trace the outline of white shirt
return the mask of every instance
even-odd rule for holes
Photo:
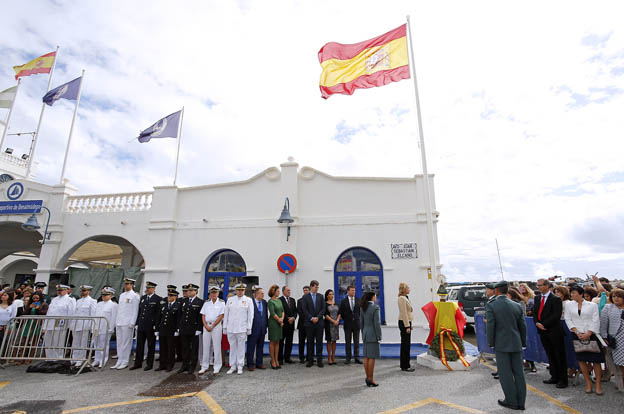
[[[118,304],[110,300],[108,301],[102,301],[97,303],[94,316],[105,317],[108,322],[108,333],[112,333],[115,327],[115,323],[117,318],[118,308]],[[106,328],[106,323],[102,320],[99,321],[98,331],[100,334],[105,333],[104,331]]]
[[[200,312],[203,315],[205,315],[206,322],[211,325],[219,316],[224,314],[225,310],[225,303],[222,299],[217,299],[215,303],[210,299],[205,301]]]
[[[579,333],[584,333],[591,330],[594,333],[600,333],[600,320],[598,306],[594,303],[584,300],[582,301],[581,316],[578,312],[578,302],[572,300],[564,304],[564,315],[566,324],[571,331],[575,327]]]
[[[12,302],[12,306],[14,306],[17,310],[17,308],[25,306],[24,305],[24,303],[22,299],[16,299]]]
[[[67,295],[60,296],[60,295],[53,298],[48,308],[47,316],[51,316],[68,317],[73,316],[75,307],[75,302]],[[64,327],[64,322],[56,322],[56,324],[54,320],[46,320],[44,323],[43,329],[60,329]]]
[[[132,290],[121,293],[119,300],[116,321],[116,326],[135,326],[139,310],[140,296]]]
[[[4,310],[1,306],[0,309],[0,326],[5,326],[8,324],[9,320],[15,317],[16,316],[17,308],[11,304],[5,309]]]
[[[229,298],[225,307],[223,326],[227,333],[246,333],[251,330],[254,316],[254,309],[252,299],[244,295],[241,298],[236,295]]]
[[[74,316],[87,317],[95,315],[97,301],[88,295],[87,297],[81,298],[77,300],[75,305]],[[89,321],[76,321],[75,324],[74,330],[79,331],[86,330],[90,330],[91,324]]]

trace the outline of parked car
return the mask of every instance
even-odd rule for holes
[[[485,285],[463,285],[461,286],[451,286],[447,288],[448,294],[447,301],[457,302],[459,307],[465,313],[467,323],[474,324],[475,308],[484,308],[487,301]]]

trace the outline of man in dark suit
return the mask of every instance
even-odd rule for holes
[[[524,410],[526,397],[526,383],[524,375],[522,351],[526,344],[526,323],[522,308],[506,296],[508,289],[508,283],[503,281],[495,284],[496,299],[487,303],[486,308],[487,323],[486,328],[488,345],[495,349],[497,366],[501,385],[505,396],[503,400],[498,400],[499,405],[516,410]]]
[[[168,288],[168,295],[167,299],[161,300],[160,305],[159,320],[157,325],[158,329],[160,352],[159,366],[156,371],[166,370],[167,372],[171,372],[175,363],[175,357],[176,333],[178,314],[180,309],[180,305],[177,301],[179,293],[174,289]]]
[[[324,327],[324,318],[326,309],[324,297],[320,294],[318,294],[319,282],[313,279],[310,283],[310,293],[303,297],[303,302],[302,309],[304,317],[304,325],[306,330],[307,342],[307,367],[311,367],[314,363],[313,352],[316,344],[316,358],[318,367],[323,367],[322,356],[322,351]]]
[[[311,288],[307,285],[303,287],[303,295],[297,302],[297,312],[299,319],[297,323],[298,337],[298,348],[300,364],[305,362],[305,344],[307,336],[304,324],[303,305],[303,299],[309,292]]]
[[[566,355],[564,337],[565,339],[565,333],[561,324],[562,306],[562,300],[550,291],[551,284],[548,280],[542,279],[537,280],[537,286],[540,292],[534,299],[533,318],[539,334],[541,341],[549,360],[549,367],[551,378],[543,381],[546,384],[556,384],[556,388],[566,388],[568,384]]]
[[[178,372],[179,373],[186,371],[191,375],[195,370],[198,363],[199,337],[202,333],[203,325],[200,312],[203,306],[203,300],[197,297],[198,286],[194,284],[187,284],[187,297],[181,301],[181,308],[179,313],[177,329],[182,343],[182,365]]]
[[[294,298],[291,297],[291,289],[287,286],[282,287],[282,296],[280,297],[284,310],[284,323],[282,329],[282,338],[279,345],[278,361],[281,366],[285,360],[286,363],[293,363],[291,356],[295,326],[295,321],[297,317],[297,306]]]
[[[263,352],[265,336],[267,332],[268,322],[268,306],[267,301],[264,300],[264,292],[261,287],[257,287],[254,293],[253,306],[254,304],[254,315],[251,333],[247,338],[247,362],[249,371],[254,371],[255,368],[262,369],[267,369],[263,363]]]
[[[137,339],[134,364],[129,370],[133,370],[141,368],[144,358],[145,343],[147,342],[148,352],[145,371],[152,369],[154,360],[155,352],[157,324],[159,319],[160,305],[161,297],[155,294],[156,283],[147,281],[146,284],[146,294],[141,297],[139,307],[136,323],[137,329]]]
[[[359,299],[355,295],[356,290],[355,286],[351,285],[347,287],[347,297],[343,298],[340,304],[339,313],[344,323],[345,345],[346,359],[345,364],[350,364],[352,355],[351,341],[353,338],[353,353],[355,357],[355,362],[359,364],[363,363],[359,359],[359,344],[360,322],[360,310]]]

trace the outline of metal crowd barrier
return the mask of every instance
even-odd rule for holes
[[[59,317],[40,315],[13,317],[6,326],[4,338],[0,346],[0,368],[4,364],[21,361],[68,361],[81,364],[76,376],[80,374],[86,366],[95,369],[91,362],[95,352],[105,352],[106,343],[100,348],[95,347],[97,334],[108,332],[108,320],[104,317]]]

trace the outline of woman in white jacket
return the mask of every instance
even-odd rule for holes
[[[602,374],[601,364],[605,361],[603,352],[599,342],[595,334],[600,332],[600,320],[598,306],[594,303],[584,300],[583,296],[584,290],[581,286],[574,286],[570,288],[571,301],[567,302],[564,307],[564,311],[565,321],[572,334],[573,340],[590,341],[595,341],[598,346],[599,352],[576,352],[576,357],[578,361],[586,383],[585,393],[592,393],[592,382],[590,376],[592,369],[596,377],[596,395],[603,395],[601,380]]]
[[[111,298],[115,291],[112,287],[104,287],[102,290],[102,301],[97,303],[94,317],[105,317],[108,324],[107,324],[101,319],[99,323],[96,334],[93,339],[95,348],[103,349],[105,351],[95,351],[94,367],[98,367],[103,368],[106,364],[108,360],[110,339],[115,328],[115,323],[117,316],[117,312],[118,304],[112,301]]]

